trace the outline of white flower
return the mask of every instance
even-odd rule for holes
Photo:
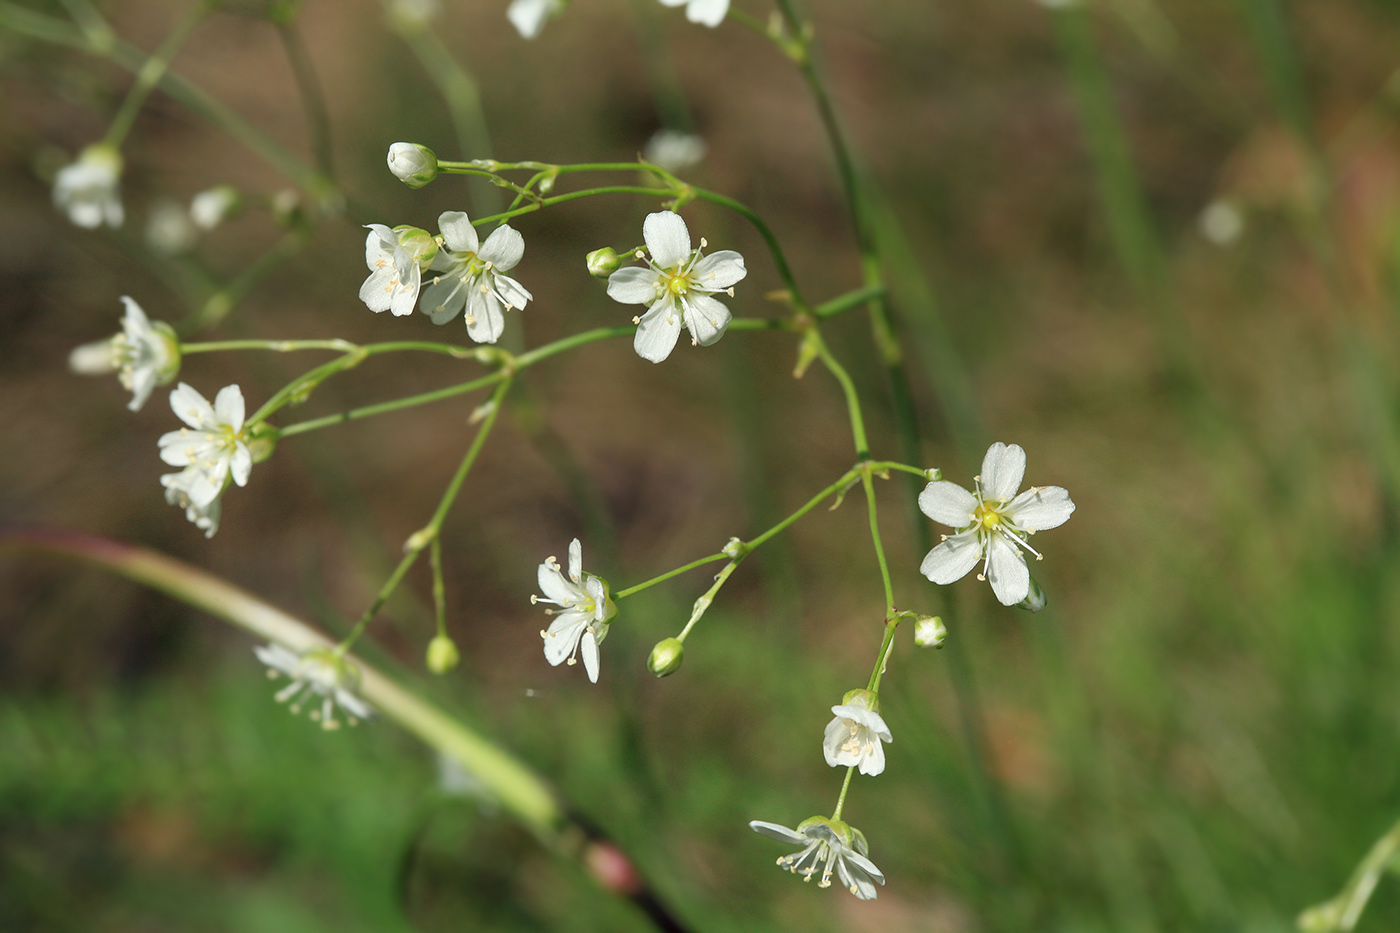
[[[195,505],[189,494],[194,485],[204,482],[201,468],[197,466],[190,466],[177,473],[162,475],[161,482],[166,489],[165,498],[168,503],[185,509],[186,518],[199,529],[205,532],[206,538],[212,538],[218,529],[221,512],[221,500],[216,498],[205,506]]]
[[[241,197],[238,190],[229,185],[220,185],[198,193],[192,198],[189,210],[190,219],[200,230],[211,231],[235,212],[240,205]]]
[[[921,563],[921,572],[934,583],[947,584],[962,578],[981,560],[984,568],[978,579],[987,579],[1001,604],[1011,606],[1026,599],[1032,588],[1023,550],[1042,557],[1028,542],[1030,534],[1062,525],[1076,509],[1066,490],[1059,486],[1033,487],[1017,495],[1024,473],[1026,457],[1020,445],[992,444],[985,456],[974,493],[948,481],[932,481],[919,496],[919,506],[927,517],[958,530],[930,551]]]
[[[539,34],[546,22],[560,15],[567,5],[567,0],[512,0],[506,14],[509,20],[523,38],[528,40],[533,39]]]
[[[365,246],[366,263],[371,272],[360,288],[359,297],[376,314],[390,309],[396,317],[411,314],[419,293],[422,269],[434,258],[438,247],[431,236],[421,229],[405,226],[391,229],[381,224],[370,224]]]
[[[128,408],[135,412],[143,406],[156,386],[166,384],[174,378],[180,366],[180,344],[172,328],[163,322],[150,322],[138,304],[130,297],[122,296],[126,309],[123,321],[123,332],[105,340],[83,345],[74,349],[70,355],[69,364],[74,371],[87,375],[103,375],[116,371],[122,386],[134,394]]]
[[[183,382],[171,394],[171,406],[176,414],[188,427],[167,433],[159,439],[162,460],[171,465],[185,468],[181,473],[162,476],[162,483],[169,490],[176,490],[183,498],[170,500],[205,515],[230,478],[239,486],[246,485],[252,465],[252,458],[243,429],[245,406],[239,387],[233,384],[220,390],[212,406],[199,392]]]
[[[686,6],[686,16],[689,21],[702,24],[711,27],[716,27],[725,19],[729,5],[729,0],[660,0],[664,5],[669,7]]]
[[[875,899],[877,895],[875,884],[885,884],[885,877],[867,856],[868,846],[863,834],[843,821],[814,816],[800,824],[795,831],[780,825],[761,821],[752,821],[748,824],[754,831],[779,841],[805,847],[800,852],[779,857],[776,864],[794,873],[801,873],[808,882],[820,867],[822,874],[818,887],[829,887],[833,872],[848,890],[858,898],[864,900]]]
[[[581,651],[586,671],[591,682],[596,683],[598,678],[599,647],[617,610],[608,593],[607,583],[597,577],[581,570],[581,544],[577,538],[570,543],[568,555],[568,576],[564,574],[556,559],[551,556],[538,568],[538,583],[545,596],[531,596],[531,603],[550,603],[562,608],[545,611],[557,616],[548,629],[541,632],[546,659],[555,667],[566,660],[570,666],[576,663],[576,655]]]
[[[463,211],[444,212],[438,220],[443,246],[432,263],[432,270],[439,273],[424,292],[420,309],[439,325],[449,322],[464,310],[468,335],[477,343],[496,343],[504,328],[503,309],[522,309],[533,296],[514,279],[504,274],[520,263],[524,250],[523,237],[508,225],[499,226],[481,244],[474,226]]]
[[[318,648],[298,654],[276,643],[254,649],[259,660],[269,668],[268,675],[274,679],[280,674],[291,678],[293,682],[276,693],[277,702],[292,701],[289,708],[294,713],[300,713],[301,703],[309,696],[318,695],[322,698],[320,708],[312,710],[309,715],[313,721],[319,720],[325,730],[339,729],[339,723],[335,718],[335,707],[341,708],[352,726],[372,716],[372,709],[358,696],[360,673],[358,668],[334,649]]]
[[[67,213],[71,222],[81,227],[94,229],[104,223],[113,228],[120,228],[125,218],[118,187],[122,168],[122,157],[114,147],[100,142],[85,149],[76,161],[60,170],[55,179],[53,194],[55,206]]]
[[[858,766],[860,773],[872,776],[882,773],[885,767],[884,743],[893,742],[890,730],[878,712],[872,694],[867,690],[852,690],[843,699],[843,704],[831,707],[835,717],[826,727],[823,744],[825,759],[829,766]]]
[[[707,145],[701,137],[692,134],[670,129],[662,129],[655,132],[645,146],[643,152],[643,159],[670,172],[678,172],[698,164],[706,155]]]
[[[638,326],[633,346],[640,357],[658,364],[672,353],[683,323],[692,336],[692,344],[710,346],[722,337],[732,318],[726,306],[710,296],[722,291],[732,296],[732,286],[747,275],[743,259],[738,252],[726,250],[701,258],[707,244],[702,238],[701,249],[692,251],[689,233],[683,219],[672,211],[649,214],[644,223],[644,238],[650,257],[647,267],[633,266],[611,273],[607,289],[608,295],[623,304],[648,304],[648,311],[633,320]]]
[[[438,173],[438,161],[434,152],[426,147],[406,142],[397,142],[391,145],[387,157],[387,165],[392,174],[411,188],[421,188],[435,179]]]
[[[153,252],[163,256],[175,256],[190,252],[198,242],[198,232],[183,206],[169,199],[159,199],[151,206],[147,219],[145,234],[146,243]]]

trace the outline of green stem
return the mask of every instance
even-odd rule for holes
[[[861,475],[861,482],[867,499],[869,524],[873,547],[880,571],[886,602],[886,617],[891,617],[894,613],[894,602],[891,578],[879,528],[877,507],[871,472],[866,468]]]
[[[834,821],[840,820],[843,811],[846,798],[852,779],[853,774],[855,770],[855,766],[848,766],[834,811],[830,819]]]
[[[444,577],[442,563],[442,553],[440,536],[434,535],[431,542],[430,551],[430,563],[432,575],[432,592],[435,611],[437,636],[446,638],[447,634],[446,629],[446,602]]]
[[[174,56],[194,29],[208,14],[212,5],[208,0],[197,0],[193,7],[175,27],[152,56],[144,61],[136,72],[136,81],[113,120],[104,139],[105,144],[119,150],[133,125],[142,105],[165,74]]]
[[[880,681],[885,671],[888,658],[893,646],[895,634],[902,619],[901,616],[892,614],[886,620],[882,642],[877,657],[867,688],[870,692],[878,694]]]
[[[808,328],[806,338],[810,342],[818,357],[839,382],[846,400],[857,459],[866,460],[870,455],[858,394],[853,381],[847,372],[830,351],[817,328],[813,326]]]
[[[1353,930],[1358,922],[1383,874],[1388,869],[1394,869],[1400,856],[1400,822],[1396,822],[1387,833],[1377,840],[1353,872],[1345,887],[1329,902],[1307,909],[1298,919],[1298,926],[1309,933],[1329,933],[1336,930],[1342,933]]]

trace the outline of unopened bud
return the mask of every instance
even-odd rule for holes
[[[1029,592],[1025,599],[1015,605],[1032,612],[1037,612],[1043,609],[1047,602],[1045,593],[1034,578],[1030,576],[1029,583]]]
[[[922,647],[942,648],[947,636],[947,629],[941,618],[937,616],[925,616],[916,620],[914,634],[915,645]]]
[[[394,228],[398,245],[414,258],[421,269],[427,269],[437,254],[439,247],[437,240],[425,230],[408,225],[401,225]]]
[[[675,672],[681,665],[683,658],[684,650],[682,642],[673,637],[658,642],[651,652],[647,662],[649,670],[658,677],[665,677]]]
[[[428,646],[426,656],[426,663],[429,670],[434,674],[443,675],[456,668],[460,662],[460,653],[454,642],[444,634],[439,634],[431,640]]]
[[[213,229],[238,211],[242,203],[242,197],[236,189],[229,185],[220,185],[198,193],[191,200],[189,214],[193,223],[202,230],[208,231]]]
[[[396,142],[390,146],[387,157],[387,164],[390,171],[401,181],[412,188],[421,188],[432,182],[438,176],[438,161],[434,152],[426,147],[414,143]]]
[[[605,247],[587,253],[586,261],[589,274],[598,278],[605,278],[620,267],[621,263],[616,251],[610,247]]]
[[[252,428],[247,440],[247,444],[253,463],[262,463],[271,457],[275,449],[279,434],[276,428],[266,423],[262,422]]]

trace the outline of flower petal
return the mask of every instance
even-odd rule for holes
[[[568,573],[570,578],[577,584],[581,583],[582,579],[581,552],[581,542],[577,537],[571,540],[568,552]]]
[[[499,340],[504,328],[504,315],[499,301],[491,294],[473,288],[466,302],[466,329],[472,340],[484,344],[494,344]]]
[[[823,750],[826,763],[832,767],[855,765],[858,757],[846,751],[842,747],[850,733],[846,718],[838,714],[828,724],[824,732],[823,745]]]
[[[216,396],[214,404],[214,411],[219,422],[232,428],[235,433],[242,428],[245,416],[245,402],[238,385],[234,384],[222,388]]]
[[[576,611],[567,611],[558,615],[545,634],[543,650],[547,660],[552,666],[558,666],[573,654],[586,625],[586,617]]]
[[[373,271],[363,283],[359,291],[359,298],[373,312],[380,313],[390,308],[394,291],[393,281],[397,274],[392,262],[387,262],[384,266]]]
[[[173,412],[190,427],[200,429],[212,426],[216,422],[214,410],[207,400],[197,391],[184,382],[180,382],[170,395],[170,402]]]
[[[702,288],[715,291],[722,291],[732,286],[744,278],[747,273],[743,258],[738,252],[724,249],[701,259],[691,270],[691,280]]]
[[[659,289],[659,275],[649,267],[632,266],[616,270],[609,276],[607,291],[608,296],[623,304],[649,304],[656,300]]]
[[[581,639],[581,653],[585,669],[590,682],[597,684],[599,671],[599,649],[597,639],[592,631],[585,627]]]
[[[494,275],[495,289],[500,297],[506,304],[508,308],[521,309],[534,297],[519,282],[509,276],[501,275]]]
[[[229,460],[229,469],[235,483],[241,487],[246,486],[250,474],[252,463],[250,450],[245,443],[237,443]]]
[[[391,262],[396,245],[395,236],[390,228],[381,224],[364,225],[371,231],[366,237],[365,248],[366,265],[372,270],[378,268],[381,259]]]
[[[989,542],[988,579],[999,602],[1007,606],[1013,606],[1025,599],[1029,592],[1029,572],[1023,556],[1018,548],[1002,535],[994,533]]]
[[[429,315],[433,323],[440,325],[447,323],[461,313],[466,303],[467,285],[461,276],[439,276],[423,293],[419,305],[420,311]]]
[[[721,302],[702,294],[693,293],[684,298],[685,314],[685,322],[692,336],[700,346],[711,346],[722,337],[732,319],[731,313]]]
[[[421,270],[410,258],[408,264],[399,267],[399,286],[392,293],[390,304],[390,310],[396,316],[406,316],[411,314],[418,299],[418,295],[421,283]]]
[[[569,585],[555,562],[548,561],[539,565],[537,579],[539,587],[548,601],[561,606],[566,606],[578,598],[579,594],[577,588]]]
[[[938,480],[929,483],[920,494],[918,502],[920,508],[926,516],[935,521],[954,528],[962,528],[974,522],[973,514],[978,504],[976,497],[971,492],[956,484],[948,481]]]
[[[523,257],[524,249],[523,236],[516,230],[508,225],[502,225],[493,231],[487,238],[478,253],[479,258],[491,264],[502,271],[508,271],[517,265]]]
[[[786,827],[768,822],[755,820],[749,822],[750,828],[760,834],[773,839],[795,845],[804,845],[808,842],[804,835]]]
[[[674,348],[682,328],[681,317],[675,313],[671,301],[664,299],[656,303],[640,320],[634,340],[634,348],[640,357],[654,363],[660,363],[668,357]]]
[[[975,531],[970,531],[949,537],[930,551],[921,563],[920,572],[934,583],[946,585],[961,579],[978,563],[982,556],[982,550]]]
[[[686,16],[689,21],[713,28],[718,26],[725,18],[729,4],[729,0],[690,0],[687,7]]]
[[[1025,451],[1018,445],[1006,445],[998,441],[989,448],[984,458],[981,475],[981,485],[984,500],[1006,501],[1015,496],[1023,478],[1026,462]]]
[[[437,222],[446,246],[453,252],[477,252],[479,248],[479,235],[465,212],[450,211],[441,214]]]
[[[1016,497],[1004,511],[1008,518],[1017,526],[1028,531],[1040,531],[1056,527],[1067,521],[1076,508],[1064,487],[1053,486],[1049,487],[1032,487]]]
[[[663,211],[648,215],[644,222],[644,239],[653,262],[660,268],[669,270],[678,267],[689,258],[691,250],[689,233],[683,219],[673,211]]]

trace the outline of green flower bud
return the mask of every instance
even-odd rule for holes
[[[413,256],[420,268],[426,270],[438,252],[439,244],[437,240],[425,230],[407,225],[401,225],[394,228],[397,238],[397,243]]]
[[[1028,596],[1016,605],[1031,612],[1037,612],[1043,609],[1047,602],[1045,593],[1034,578],[1030,576]]]
[[[865,688],[852,689],[844,694],[840,705],[847,706],[855,706],[862,709],[866,709],[879,713],[878,695]]]
[[[648,669],[658,677],[665,677],[675,672],[681,666],[684,650],[682,642],[673,637],[663,640],[655,645],[648,659]]]
[[[246,442],[254,464],[268,460],[274,452],[278,437],[277,429],[263,421],[251,429]]]
[[[586,261],[589,274],[598,278],[606,278],[620,267],[621,262],[615,250],[610,247],[605,247],[593,251],[587,254]]]
[[[456,668],[460,662],[460,653],[454,642],[444,634],[439,634],[430,641],[426,655],[426,663],[429,670],[434,674],[443,675]]]
[[[914,637],[916,645],[923,647],[942,648],[947,636],[947,629],[941,618],[937,616],[924,616],[916,619]]]
[[[438,176],[438,161],[434,152],[426,147],[416,144],[404,142],[396,142],[390,146],[387,158],[387,166],[395,176],[411,188],[421,188],[432,182]]]

